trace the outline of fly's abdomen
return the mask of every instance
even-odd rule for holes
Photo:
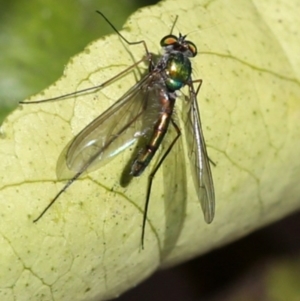
[[[152,159],[160,145],[167,131],[170,120],[172,113],[172,108],[171,111],[161,113],[160,117],[153,128],[153,132],[148,144],[142,149],[137,157],[134,161],[131,167],[131,174],[136,177],[142,174],[142,173],[148,165]]]

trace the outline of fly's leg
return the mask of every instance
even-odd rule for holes
[[[201,79],[196,79],[198,80],[194,80],[193,79],[192,84],[198,83],[198,88],[197,86],[196,92],[193,88],[192,91],[194,91],[196,97],[197,96],[200,90],[201,86],[203,82],[203,80]]]
[[[92,87],[69,93],[55,97],[39,100],[27,102],[21,101],[20,104],[33,104],[42,103],[55,100],[62,100],[69,97],[95,91],[104,88],[120,78],[125,74],[134,69],[143,62],[148,61],[149,65],[149,69],[151,69],[154,64],[153,61],[153,56],[149,51],[146,42],[143,40],[132,42],[128,41],[115,27],[106,17],[102,12],[98,11],[96,11],[97,13],[101,15],[104,19],[120,37],[126,44],[131,45],[135,45],[142,44],[145,50],[146,54],[143,58],[133,64],[129,67],[124,70],[103,83],[100,84]]]
[[[117,29],[107,18],[102,12],[97,10],[96,12],[102,16],[103,18],[112,28],[120,37],[126,44],[130,45],[134,45],[143,44],[143,45],[145,49],[146,55],[144,59],[148,60],[149,62],[149,70],[151,70],[154,65],[152,57],[152,55],[148,50],[148,48],[145,41],[143,40],[138,41],[134,42],[128,41]],[[176,20],[177,22],[177,17]]]
[[[175,144],[180,136],[181,136],[181,132],[178,126],[172,118],[171,119],[171,123],[175,129],[177,134],[176,136],[157,164],[154,169],[151,173],[148,178],[148,183],[147,188],[146,199],[144,207],[143,219],[142,226],[141,241],[142,249],[144,249],[145,228],[146,227],[147,215],[149,204],[152,186],[153,181],[156,173],[159,169],[166,158],[169,154]]]
[[[102,84],[91,87],[77,91],[76,91],[62,95],[50,98],[39,100],[27,102],[21,101],[20,104],[26,104],[24,105],[43,103],[51,101],[63,100],[72,96],[75,96],[83,94],[90,92],[93,92],[104,88],[108,86],[126,74],[130,71],[134,69],[138,66],[143,62],[145,62],[145,60],[149,60],[149,64],[152,64],[152,56],[153,55],[149,54],[149,57],[144,58],[144,57],[135,63],[111,78],[103,83]]]
[[[68,181],[65,185],[56,195],[51,201],[44,209],[39,215],[36,219],[33,220],[34,223],[38,222],[42,217],[54,203],[60,196],[63,192],[65,192],[72,183],[79,178],[82,173],[83,172],[78,172],[72,179],[68,180]]]
[[[117,29],[108,19],[101,11],[96,10],[96,12],[102,16],[103,18],[112,28],[121,38],[123,40],[129,45],[132,45],[143,44],[145,48],[146,54],[149,55],[149,52],[145,41],[143,40],[138,41],[134,42],[131,42],[126,39]]]
[[[116,139],[142,115],[146,108],[147,104],[148,103],[144,103],[142,108],[140,112],[129,122],[120,129],[116,134],[112,136],[110,140],[100,149],[98,151],[72,178],[68,180],[68,181],[65,185],[56,195],[41,213],[33,222],[37,222],[48,210],[55,202],[60,196],[63,192],[64,192],[83,174],[98,157],[101,153],[105,151]]]

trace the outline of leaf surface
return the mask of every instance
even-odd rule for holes
[[[292,15],[297,11],[290,8],[294,2],[278,2],[275,10],[272,0],[262,4],[247,0],[226,2],[222,1],[169,1],[137,11],[127,22],[122,33],[130,41],[145,40],[150,51],[158,54],[160,38],[169,33],[176,15],[180,16],[173,32],[186,34],[198,47],[198,56],[193,59],[193,77],[204,79],[198,99],[209,156],[217,164],[212,169],[216,194],[216,215],[212,225],[205,224],[189,172],[189,164],[186,158],[188,190],[185,212],[173,212],[184,220],[173,242],[168,237],[168,227],[178,228],[179,219],[168,217],[164,201],[162,172],[157,173],[151,198],[144,251],[140,249],[141,222],[147,178],[147,173],[131,182],[127,188],[119,187],[120,175],[130,156],[130,150],[94,172],[87,174],[72,185],[37,224],[32,222],[64,184],[56,179],[56,162],[65,145],[85,126],[110,106],[135,83],[134,73],[127,76],[99,92],[62,101],[20,106],[7,118],[2,127],[0,145],[1,170],[0,175],[0,238],[1,242],[0,271],[1,300],[51,300],[104,300],[115,297],[144,279],[161,266],[174,265],[241,237],[299,208],[300,144],[300,94],[297,52],[293,51],[299,43],[299,38],[293,33],[293,28],[299,28],[299,19]],[[125,46],[115,34],[91,43],[82,53],[70,60],[61,79],[40,94],[27,101],[52,97],[99,84],[122,71],[144,55],[143,46]],[[279,17],[273,15],[278,11],[282,12]],[[182,107],[178,99],[178,111]]]

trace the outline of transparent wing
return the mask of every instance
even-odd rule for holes
[[[196,188],[197,193],[204,215],[205,220],[207,223],[211,223],[214,217],[215,209],[215,198],[213,181],[210,166],[209,159],[207,154],[206,147],[201,125],[200,115],[195,92],[193,87],[190,85],[189,90],[190,99],[188,104],[185,108],[183,117],[185,128],[185,134],[187,142],[188,154],[192,171],[193,180]]]
[[[177,242],[182,229],[183,224],[186,213],[187,184],[186,177],[186,173],[184,151],[182,143],[182,137],[180,136],[177,140],[172,149],[166,158],[163,164],[163,173],[164,195],[166,222],[165,236],[162,256],[165,257],[173,250]],[[163,149],[161,153],[162,154],[168,149],[178,134],[176,130],[175,111],[166,136],[162,142]]]
[[[155,121],[158,115],[150,112],[158,110],[159,103],[157,99],[160,87],[152,84],[152,77],[147,75],[126,93],[112,106],[88,125],[66,146],[59,159],[57,165],[57,170],[58,178],[71,177],[76,174],[97,169],[104,164],[110,159],[124,150],[135,142],[138,137],[146,135]]]

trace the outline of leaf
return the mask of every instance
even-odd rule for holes
[[[64,147],[81,129],[102,112],[136,82],[133,74],[96,93],[66,100],[36,105],[23,105],[13,112],[3,124],[0,151],[1,161],[0,224],[1,234],[0,279],[2,299],[55,300],[105,300],[118,295],[140,282],[160,267],[177,264],[242,236],[299,208],[298,198],[300,191],[298,180],[300,175],[299,156],[300,144],[299,129],[300,101],[299,76],[295,73],[298,53],[292,51],[299,42],[291,30],[299,27],[296,10],[283,3],[266,2],[269,6],[246,0],[226,2],[183,1],[173,0],[140,10],[129,19],[122,34],[130,41],[145,39],[150,52],[159,53],[159,38],[169,33],[176,15],[179,19],[174,32],[189,33],[189,39],[198,46],[199,55],[193,59],[194,77],[204,80],[198,99],[201,112],[203,130],[207,143],[209,156],[216,164],[212,171],[215,184],[217,206],[215,219],[211,225],[205,224],[192,182],[188,176],[188,194],[185,212],[175,213],[186,218],[175,242],[169,242],[167,226],[178,227],[174,218],[171,225],[166,225],[167,218],[163,201],[162,172],[156,175],[150,204],[144,251],[140,249],[141,224],[147,173],[135,180],[125,189],[119,186],[119,177],[130,155],[129,150],[98,170],[84,176],[70,187],[39,222],[34,225],[33,220],[64,185],[56,180],[55,165]],[[132,46],[128,49],[115,34],[91,44],[67,65],[63,77],[45,91],[30,100],[52,97],[99,84],[129,66],[145,54],[142,46]],[[274,14],[282,11],[280,17]]]

